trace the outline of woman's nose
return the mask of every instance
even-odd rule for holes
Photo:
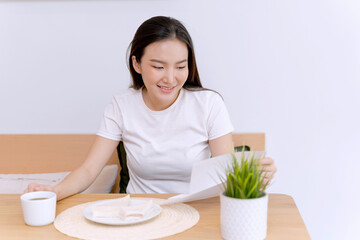
[[[175,80],[175,72],[172,70],[168,70],[167,72],[166,70],[166,75],[164,77],[163,82],[168,83],[173,83]]]

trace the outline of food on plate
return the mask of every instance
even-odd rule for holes
[[[152,200],[145,200],[138,204],[131,204],[131,199],[129,195],[127,196],[104,204],[98,205],[93,206],[91,210],[93,217],[102,218],[119,218],[126,221],[129,220],[133,220],[138,219],[143,217],[147,214],[152,210],[154,204]]]

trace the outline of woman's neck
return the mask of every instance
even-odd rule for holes
[[[170,107],[177,99],[180,93],[180,90],[177,94],[175,98],[167,102],[161,101],[161,100],[151,96],[147,90],[146,87],[143,87],[142,90],[142,94],[143,100],[145,104],[150,110],[155,111],[161,111],[166,109]]]

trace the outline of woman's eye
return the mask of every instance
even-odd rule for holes
[[[178,67],[178,69],[184,69],[185,67],[186,66],[182,66]]]
[[[163,67],[153,66],[153,68],[158,69],[163,69]]]

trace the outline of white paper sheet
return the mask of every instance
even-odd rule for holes
[[[227,154],[212,158],[201,161],[193,165],[190,184],[190,190],[189,194],[180,194],[169,198],[161,205],[181,202],[185,202],[203,199],[215,196],[224,191],[221,180],[221,177],[225,177],[225,168],[231,164],[233,158],[231,154]],[[254,154],[255,158],[260,158],[265,156],[265,152],[261,151],[255,151],[253,152],[244,152],[246,158],[248,158],[249,154]],[[236,152],[235,155],[240,162],[242,152]]]

